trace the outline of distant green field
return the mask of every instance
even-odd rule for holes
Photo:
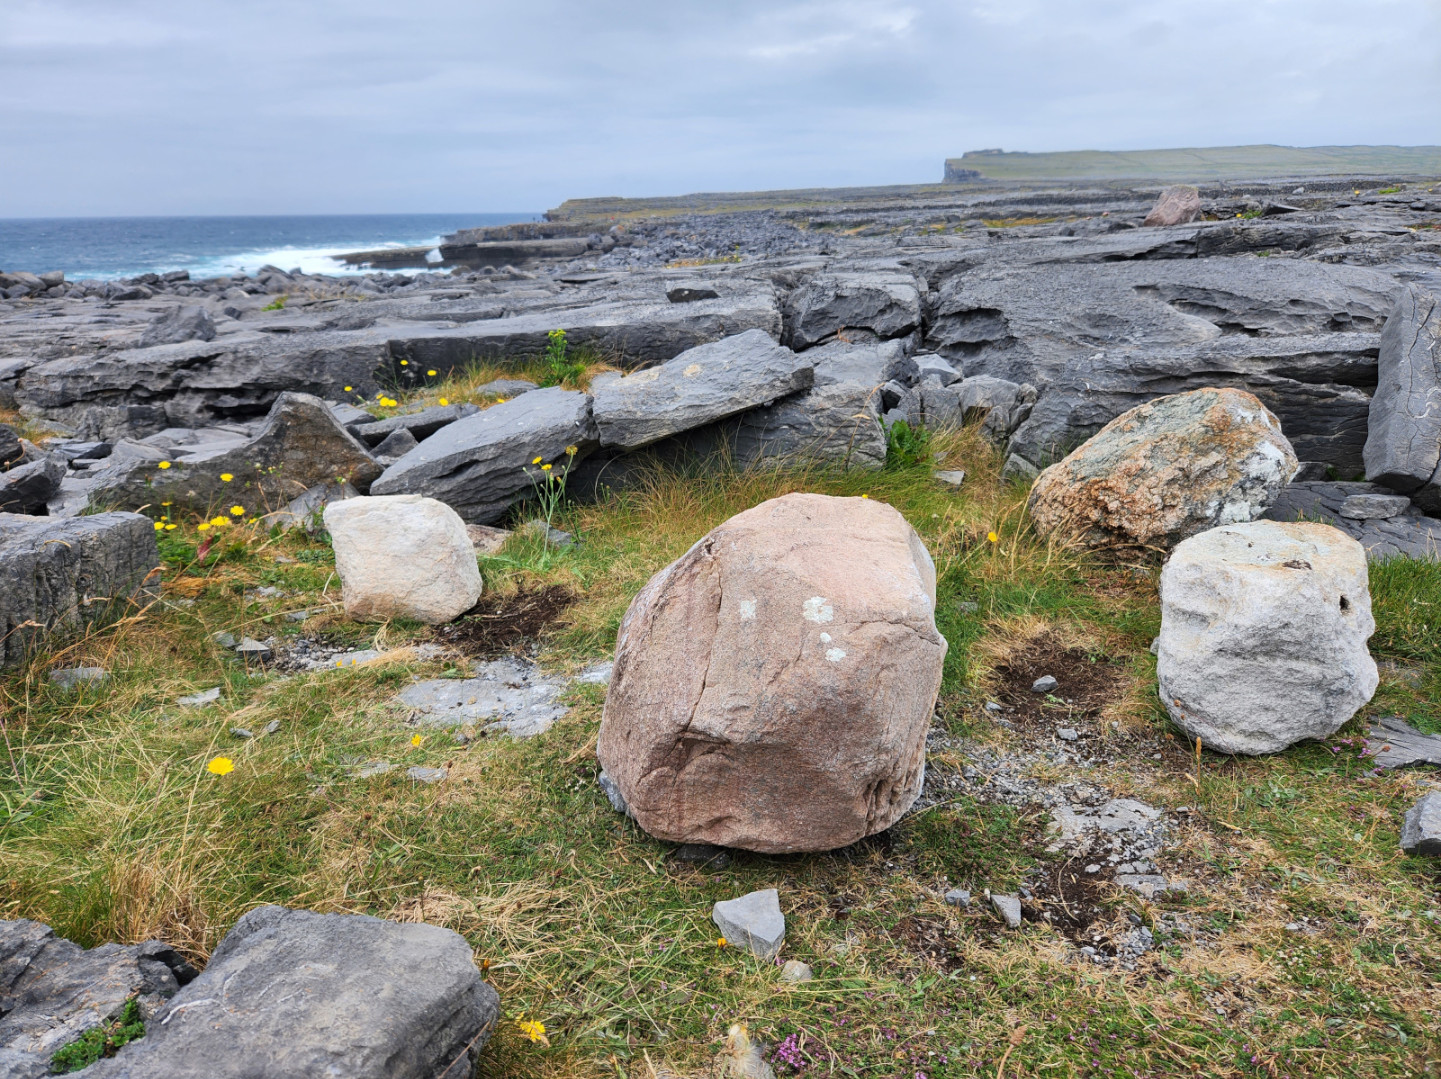
[[[996,180],[1107,179],[1141,179],[1195,181],[1222,179],[1234,180],[1325,175],[1435,175],[1441,172],[1441,146],[1330,146],[1301,148],[1272,145],[1246,146],[1127,151],[1075,151],[1043,153],[976,151],[946,161],[946,178],[957,175],[956,170],[976,170],[983,178]]]

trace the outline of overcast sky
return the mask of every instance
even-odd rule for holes
[[[533,211],[575,196],[939,181],[944,158],[984,146],[1021,150],[1120,149],[1241,144],[1441,144],[1441,0],[711,0],[523,0],[0,0],[0,216],[223,213]]]

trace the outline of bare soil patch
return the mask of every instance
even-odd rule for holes
[[[479,603],[457,621],[437,630],[436,639],[473,658],[491,659],[525,650],[525,646],[533,644],[547,628],[562,623],[564,614],[578,597],[564,585],[553,584],[536,587],[523,586],[511,594],[483,595]]]
[[[997,691],[998,700],[1008,708],[1007,718],[1018,730],[1048,731],[1098,717],[1107,706],[1120,699],[1125,690],[1125,673],[1119,666],[1104,657],[1091,655],[1080,649],[1066,646],[1049,633],[1043,633],[1012,653],[995,671],[999,684]],[[1035,693],[1032,688],[1036,681],[1048,675],[1057,679],[1057,687],[1048,694]]]

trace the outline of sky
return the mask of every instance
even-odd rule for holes
[[[524,0],[0,0],[0,217],[177,214],[540,211],[573,197],[940,181],[944,158],[987,146],[1031,151],[1231,145],[1441,144],[1441,0],[710,0]]]

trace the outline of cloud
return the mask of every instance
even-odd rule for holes
[[[725,6],[686,0],[433,0],[401,6],[390,0],[123,0],[6,0],[0,7],[0,64],[10,92],[0,122],[0,216],[43,214],[537,210],[579,196],[938,180],[943,159],[983,145],[1029,150],[1277,143],[1441,143],[1441,6],[1409,0],[1033,0],[730,0]]]

